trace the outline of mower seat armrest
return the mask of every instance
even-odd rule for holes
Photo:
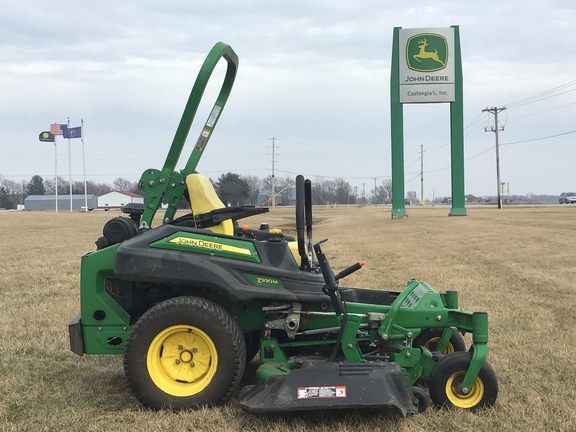
[[[247,217],[268,212],[269,208],[263,208],[251,206],[241,206],[237,207],[229,207],[213,210],[208,213],[206,213],[194,216],[197,228],[207,228],[218,224],[226,220],[230,219],[234,221]]]

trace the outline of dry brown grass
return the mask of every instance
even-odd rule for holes
[[[412,277],[424,280],[439,290],[458,289],[462,308],[489,310],[491,338],[489,359],[500,380],[500,396],[494,409],[478,414],[430,409],[426,413],[401,420],[388,413],[343,412],[265,416],[254,416],[241,411],[234,400],[223,408],[178,413],[143,411],[125,384],[120,356],[76,356],[68,350],[67,322],[79,311],[79,258],[84,251],[91,251],[105,221],[114,215],[99,213],[0,212],[0,302],[0,429],[7,431],[101,431],[167,430],[208,431],[218,430],[273,431],[422,431],[426,430],[537,431],[576,430],[576,298],[573,244],[576,237],[576,207],[543,208],[469,209],[467,217],[447,217],[447,209],[410,209],[408,219],[391,220],[389,209],[315,209],[315,239],[331,238],[324,248],[335,270],[359,260],[367,261],[365,268],[345,280],[345,285],[398,290]],[[293,231],[293,209],[277,209],[271,214],[257,217],[253,224],[265,219],[272,225]]]

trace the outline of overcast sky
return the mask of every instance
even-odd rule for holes
[[[39,174],[46,179],[55,176],[55,145],[38,141],[38,134],[55,122],[79,126],[84,119],[86,178],[109,183],[120,176],[136,182],[145,168],[161,168],[198,70],[210,49],[218,40],[229,44],[239,56],[240,65],[232,93],[197,170],[213,179],[226,172],[264,177],[272,173],[272,137],[276,137],[275,175],[331,179],[339,177],[366,193],[391,176],[390,123],[390,69],[393,28],[460,27],[464,79],[465,191],[479,196],[496,194],[495,134],[484,130],[493,126],[493,116],[481,111],[488,107],[509,107],[499,117],[506,130],[500,133],[501,182],[509,183],[510,194],[553,194],[576,189],[576,9],[574,0],[444,1],[245,0],[175,1],[0,1],[0,176],[17,181]],[[449,104],[404,105],[405,189],[420,192],[420,145],[424,146],[424,197],[450,196]],[[214,101],[209,88],[189,137],[186,156],[195,141]],[[82,150],[80,139],[72,142],[72,179],[82,180]],[[68,179],[68,141],[58,138],[58,174]],[[210,83],[218,89],[225,66],[223,61]]]

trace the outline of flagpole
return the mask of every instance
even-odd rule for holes
[[[55,212],[58,212],[58,178],[57,159],[57,142],[56,135],[54,135],[55,155]]]
[[[82,144],[82,148],[83,168],[84,190],[85,211],[88,212],[87,199],[87,190],[86,175],[85,162],[84,141],[83,120],[82,118],[81,120],[81,135],[80,133]]]
[[[70,212],[74,211],[73,210],[72,188],[72,183],[71,162],[71,149],[70,136],[68,133],[68,140],[69,160],[69,182],[70,202]],[[68,129],[70,125],[70,121],[68,116],[68,120],[67,127]]]

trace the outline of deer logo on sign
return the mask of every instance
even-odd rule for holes
[[[445,68],[448,57],[448,49],[447,42],[444,36],[437,34],[428,33],[415,35],[408,39],[406,47],[406,59],[408,67],[412,70],[423,72],[434,72]]]
[[[441,61],[438,56],[438,52],[435,48],[433,52],[426,51],[426,47],[429,45],[426,40],[427,39],[423,39],[418,42],[418,46],[420,50],[419,53],[414,55],[413,58],[420,62],[422,61],[419,59],[431,59],[439,63],[444,67],[446,65]]]

